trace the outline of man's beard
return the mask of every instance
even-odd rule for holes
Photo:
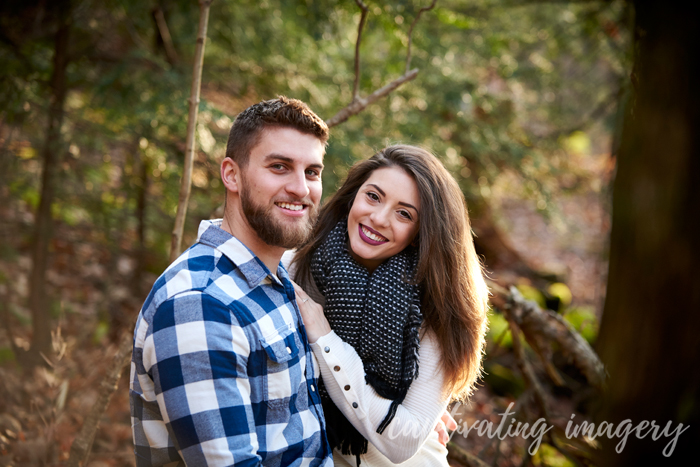
[[[318,215],[318,206],[306,201],[304,203],[309,211],[305,222],[301,219],[288,225],[284,225],[274,218],[272,211],[277,206],[273,204],[267,207],[255,204],[249,195],[248,185],[245,181],[240,194],[243,212],[249,224],[263,242],[269,245],[289,249],[301,246],[310,238]],[[284,203],[291,200],[283,200]]]

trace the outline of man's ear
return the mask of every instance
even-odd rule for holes
[[[221,178],[224,185],[228,191],[234,192],[238,192],[240,182],[241,170],[238,164],[229,157],[224,157],[224,158],[221,164]]]

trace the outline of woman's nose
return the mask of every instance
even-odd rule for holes
[[[388,225],[389,213],[389,208],[379,208],[374,211],[370,216],[375,225],[384,227],[384,226]]]

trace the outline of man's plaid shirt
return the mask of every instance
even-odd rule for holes
[[[131,371],[131,414],[137,466],[183,465],[194,466],[254,465],[277,466],[333,466],[317,385],[318,374],[295,301],[295,293],[286,270],[280,266],[275,277],[258,258],[239,241],[220,228],[220,223],[203,221],[198,241],[174,262],[156,282],[139,315],[135,329]]]

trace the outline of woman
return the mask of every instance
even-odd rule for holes
[[[433,428],[450,400],[464,400],[470,393],[479,374],[486,326],[487,290],[473,243],[464,198],[457,184],[436,157],[421,148],[399,145],[387,148],[353,167],[340,190],[322,207],[312,240],[294,254],[293,275],[302,288],[297,290],[297,299],[313,351],[320,365],[323,382],[321,390],[328,431],[336,465],[392,465],[411,459],[407,465],[447,465],[445,449]]]

